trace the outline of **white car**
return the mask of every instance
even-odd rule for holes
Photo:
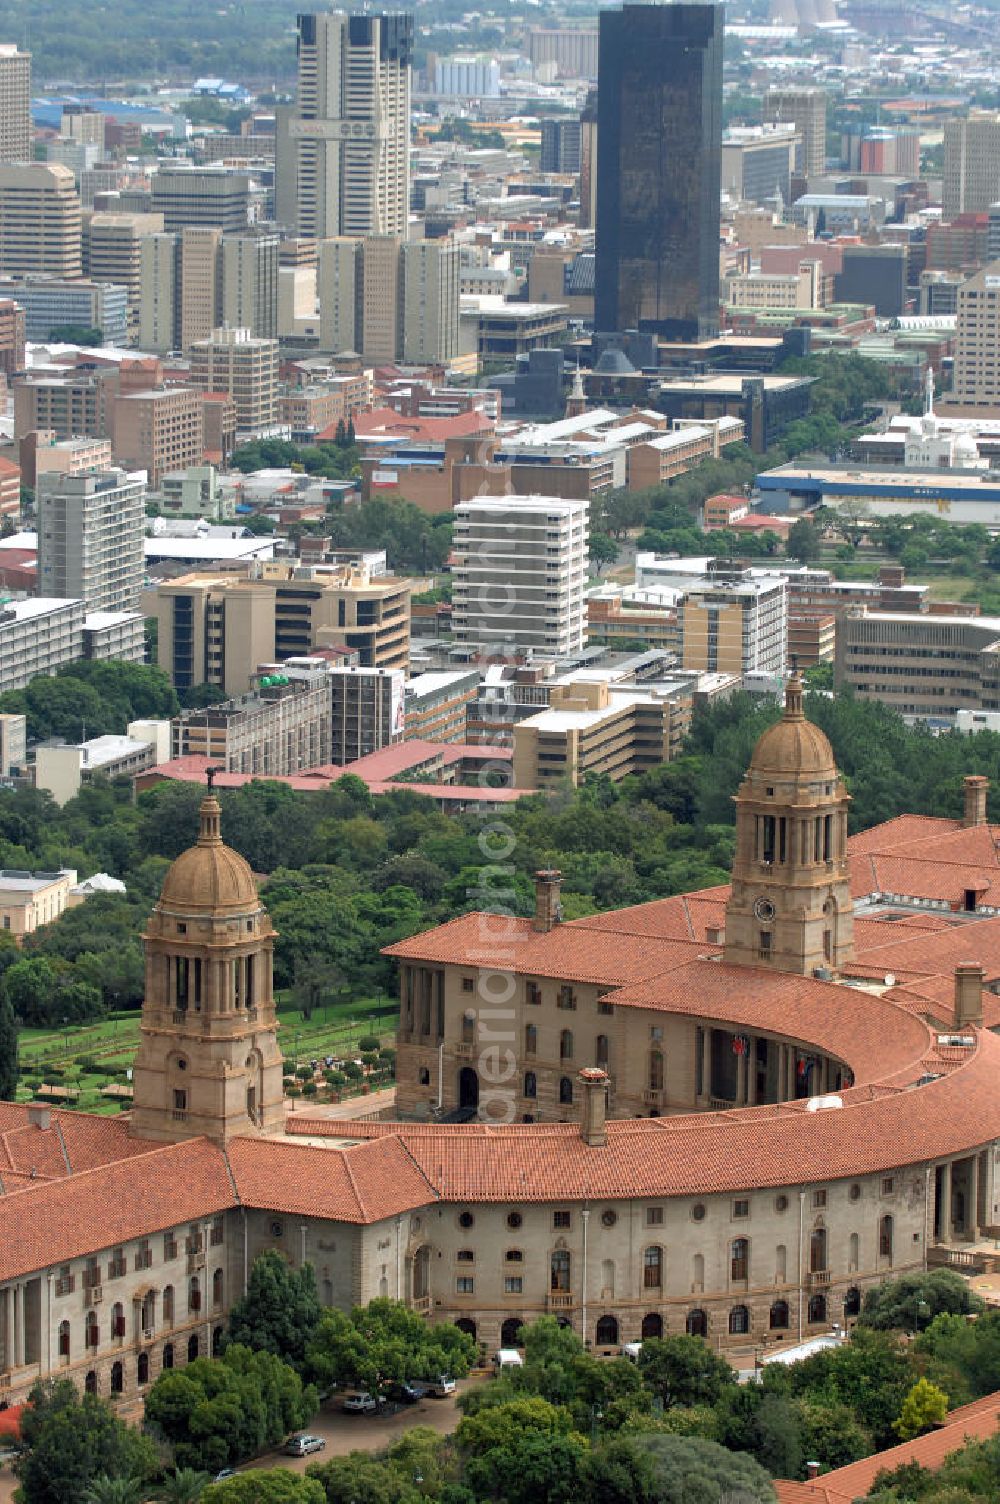
[[[285,1446],[285,1454],[298,1457],[307,1455],[324,1449],[326,1444],[325,1439],[311,1434],[299,1434],[290,1438]]]
[[[343,1411],[351,1413],[374,1413],[378,1407],[378,1403],[375,1397],[366,1392],[352,1392],[345,1395],[342,1406]]]
[[[438,1398],[447,1397],[456,1391],[456,1381],[448,1375],[441,1375],[429,1381],[428,1386],[428,1391],[431,1396]]]

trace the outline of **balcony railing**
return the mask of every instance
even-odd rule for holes
[[[575,1305],[575,1298],[572,1292],[556,1291],[549,1291],[547,1298],[547,1309],[552,1310],[569,1310]]]
[[[831,1270],[815,1270],[808,1273],[807,1278],[807,1284],[809,1289],[821,1289],[829,1286],[831,1282]]]

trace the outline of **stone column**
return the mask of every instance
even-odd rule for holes
[[[776,1098],[778,1103],[785,1102],[787,1094],[787,1066],[788,1046],[781,1043],[778,1047]]]
[[[14,1367],[21,1367],[24,1363],[24,1310],[23,1285],[17,1284],[13,1287],[14,1307],[14,1341],[13,1345],[14,1361]]]
[[[13,1313],[13,1287],[8,1287],[2,1294],[3,1308],[3,1370],[10,1370],[14,1367]]]
[[[705,1025],[702,1031],[702,1093],[706,1104],[710,1099],[712,1094],[711,1069],[711,1059],[712,1031],[711,1026]]]
[[[747,1058],[747,1103],[751,1106],[757,1105],[757,1040],[750,1036]]]
[[[736,1106],[745,1105],[747,1098],[748,1054],[739,1054],[737,1060]]]
[[[937,1219],[939,1228],[938,1237],[940,1242],[950,1242],[951,1232],[952,1180],[952,1167],[951,1162],[946,1162],[941,1168],[940,1190],[938,1200],[938,1215]]]
[[[978,1230],[979,1154],[975,1153],[970,1157],[969,1164],[967,1211],[965,1234],[973,1241],[977,1238]]]

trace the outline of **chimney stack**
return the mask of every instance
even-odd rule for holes
[[[983,1026],[983,997],[984,969],[980,964],[971,962],[957,964],[955,972],[955,994],[954,1011],[956,1028],[962,1029],[970,1025]]]
[[[583,1090],[583,1112],[581,1126],[581,1135],[588,1146],[601,1148],[607,1144],[606,1113],[609,1078],[607,1072],[598,1067],[588,1067],[579,1071],[578,1080]]]
[[[821,1464],[817,1461],[807,1461],[805,1465],[806,1469],[807,1480],[812,1480],[820,1477],[820,1468]]]
[[[536,894],[535,913],[533,924],[534,930],[541,933],[549,932],[562,919],[560,898],[561,882],[561,872],[556,869],[542,869],[535,873]]]
[[[28,1120],[31,1125],[43,1130],[49,1129],[51,1122],[51,1110],[48,1105],[36,1102],[28,1103]]]
[[[989,787],[989,780],[981,775],[966,775],[963,780],[964,806],[963,827],[981,826],[987,824],[987,798]]]

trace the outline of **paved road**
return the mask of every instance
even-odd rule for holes
[[[354,1119],[372,1116],[376,1113],[390,1111],[395,1106],[395,1086],[371,1094],[349,1098],[339,1103],[318,1103],[301,1099],[291,1099],[287,1105],[289,1117],[301,1115],[311,1118],[341,1119]]]

